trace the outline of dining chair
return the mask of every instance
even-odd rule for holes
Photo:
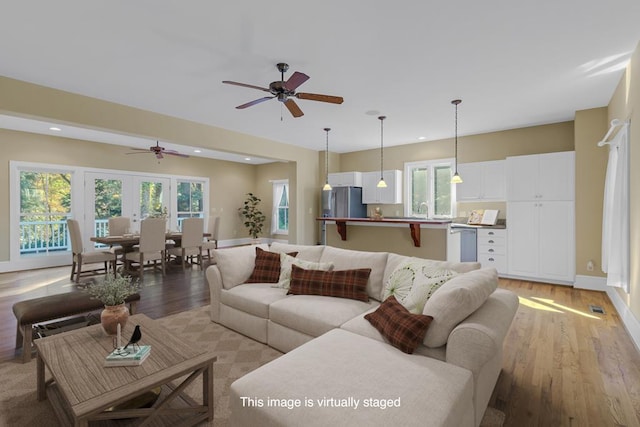
[[[108,251],[85,251],[83,245],[79,222],[73,219],[67,219],[67,225],[71,241],[72,255],[72,267],[70,279],[78,284],[81,274],[97,274],[102,271],[107,275],[109,271],[109,266],[111,266],[115,274],[116,255]],[[89,270],[82,271],[83,266],[89,264],[95,264],[98,263],[104,263],[104,268],[96,268]]]
[[[185,270],[187,257],[193,261],[193,257],[197,258],[197,263],[202,270],[202,250],[203,240],[204,222],[203,218],[185,218],[182,223],[182,237],[180,246],[171,248],[168,249],[168,254],[177,257],[181,257],[182,269]]]
[[[145,267],[157,268],[157,261],[161,260],[161,272],[164,277],[166,269],[165,258],[166,222],[166,218],[148,218],[140,221],[140,242],[135,251],[124,253],[125,266],[126,270],[131,271],[131,264],[136,262],[139,266],[138,273],[141,281],[143,278]],[[149,261],[154,263],[146,265]]]
[[[119,217],[112,217],[108,219],[108,225],[109,235],[116,236],[122,236],[126,234],[130,233],[131,219],[128,217],[117,216]]]
[[[206,239],[202,244],[202,249],[207,251],[207,258],[211,261],[211,250],[217,249],[218,245],[218,235],[220,219],[220,216],[216,216],[214,217],[210,217],[208,223],[208,233],[211,236],[204,238]]]
[[[126,234],[130,233],[131,219],[128,217],[117,216],[119,217],[112,217],[108,218],[108,230],[110,236],[122,236]],[[123,248],[119,245],[111,245],[109,250],[117,256],[115,257],[121,256],[124,252]]]

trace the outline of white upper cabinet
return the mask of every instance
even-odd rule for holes
[[[510,157],[506,159],[507,171],[507,200],[512,201],[543,200],[574,200],[575,167],[574,163],[575,153],[571,152],[562,152]]]
[[[328,174],[328,180],[329,184],[333,187],[343,187],[347,186],[362,187],[362,176],[361,172],[357,172],[348,172],[332,173]]]
[[[380,180],[380,172],[362,172],[362,202],[365,204],[397,204],[402,203],[402,171],[398,170],[388,170],[383,172],[383,178],[388,187],[384,188],[378,188],[377,185]]]
[[[458,164],[458,171],[464,182],[456,186],[456,201],[504,201],[506,197],[505,184],[505,160]]]

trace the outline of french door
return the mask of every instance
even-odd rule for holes
[[[171,192],[170,179],[166,178],[87,172],[85,176],[85,218],[83,230],[83,236],[85,236],[85,244],[89,244],[89,237],[108,235],[108,218],[116,216],[123,216],[131,218],[131,232],[140,232],[140,221],[150,216],[166,214],[170,211]]]

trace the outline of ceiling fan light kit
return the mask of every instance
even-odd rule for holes
[[[451,179],[451,184],[459,184],[463,182],[463,181],[459,174],[457,170],[458,154],[457,156],[458,146],[458,106],[463,100],[457,99],[450,102],[455,106],[455,129],[454,150],[455,172]]]
[[[225,80],[222,83],[255,89],[270,93],[273,96],[268,96],[254,100],[236,107],[236,109],[244,109],[252,106],[275,98],[284,104],[294,118],[303,116],[304,114],[293,98],[331,103],[336,104],[343,104],[343,97],[329,95],[306,93],[297,93],[294,91],[311,77],[303,73],[296,71],[285,82],[284,73],[289,70],[289,65],[285,63],[278,63],[276,66],[281,75],[281,80],[270,83],[268,88],[232,81]]]

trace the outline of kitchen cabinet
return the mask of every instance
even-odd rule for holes
[[[333,187],[343,187],[347,186],[362,187],[362,176],[361,172],[354,172],[346,172],[332,173],[328,174],[328,180],[329,184]]]
[[[498,160],[494,161],[481,162],[458,164],[458,171],[464,182],[456,186],[456,200],[460,202],[463,201],[504,201],[506,197],[505,172],[505,160]]]
[[[481,264],[483,268],[493,267],[497,270],[499,274],[507,274],[508,269],[507,260],[507,229],[498,229],[480,228],[477,232],[477,259]]]
[[[383,178],[388,187],[384,188],[378,188],[377,185],[380,180],[380,172],[362,172],[362,202],[365,204],[397,204],[402,203],[402,171],[398,170],[388,170],[383,172]]]
[[[508,240],[509,255],[507,260],[508,266],[508,274],[518,276],[564,282],[573,282],[575,278],[575,246],[574,201],[517,201],[507,203],[507,211],[509,227]]]
[[[574,200],[575,186],[575,152],[564,152],[508,157],[506,161],[507,191],[507,201],[544,200]]]

